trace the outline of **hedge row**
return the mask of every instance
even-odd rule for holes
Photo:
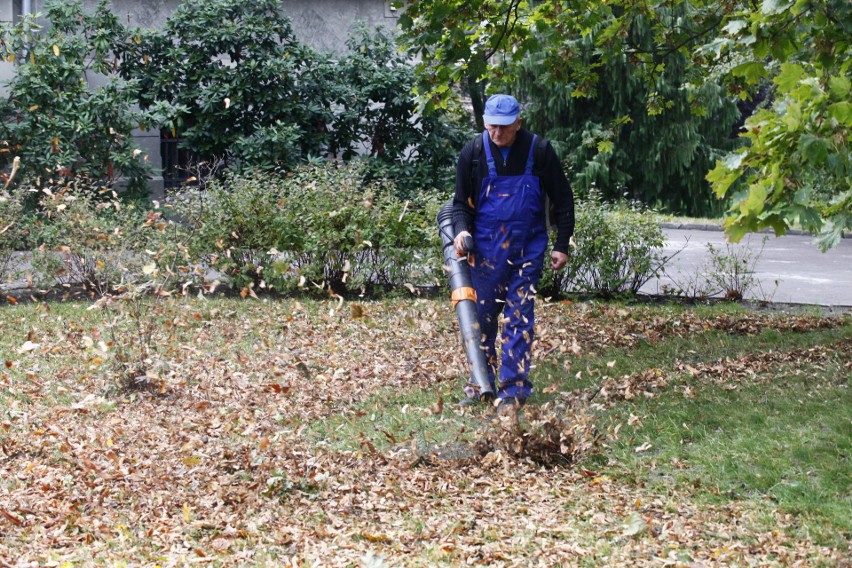
[[[31,250],[34,284],[43,287],[81,285],[97,296],[143,284],[159,290],[214,289],[227,286],[248,296],[265,292],[379,296],[445,285],[435,216],[446,196],[430,195],[406,201],[398,197],[391,182],[371,180],[361,165],[330,162],[300,167],[291,172],[232,173],[207,185],[205,191],[187,191],[164,203],[122,202],[111,190],[95,191],[81,180],[56,188],[0,196],[0,279],[15,277],[8,261],[14,251]],[[636,291],[663,267],[663,235],[655,215],[628,204],[609,205],[594,196],[577,204],[576,245],[565,270],[555,274],[547,269],[541,287],[544,293],[576,292],[606,295]],[[41,206],[24,215],[23,201],[38,196]]]

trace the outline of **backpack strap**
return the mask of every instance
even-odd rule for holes
[[[543,164],[545,159],[545,152],[548,144],[548,140],[542,137],[535,137],[533,143],[532,154],[534,163],[533,170],[533,175],[541,177]],[[543,191],[543,210],[544,210],[547,232],[550,233],[556,225],[556,212],[554,203],[551,200],[546,191]]]
[[[470,176],[471,178],[471,187],[472,197],[479,189],[474,187],[474,183],[477,177],[479,170],[479,164],[480,162],[479,157],[482,152],[483,146],[483,139],[481,135],[474,138],[474,143],[472,155]],[[473,197],[474,201],[477,198]]]
[[[533,174],[540,177],[541,173],[541,166],[544,164],[545,152],[548,142],[546,138],[535,136],[533,144],[533,157],[534,165]]]

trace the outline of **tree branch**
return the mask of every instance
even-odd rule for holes
[[[513,30],[519,18],[517,12],[521,0],[511,0],[508,8],[507,8],[505,21],[502,27],[502,31],[492,49],[485,54],[485,59],[487,60],[491,58],[498,50],[505,37]],[[510,27],[509,25],[511,16],[514,12],[515,18]]]

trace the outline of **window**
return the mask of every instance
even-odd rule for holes
[[[0,0],[0,21],[7,22],[18,21],[23,14],[30,14],[35,12],[33,0]]]
[[[181,139],[172,135],[171,131],[167,130],[161,130],[160,143],[160,150],[162,161],[162,173],[164,189],[168,190],[180,187],[190,175],[188,171],[192,165],[197,160],[193,152],[179,147]]]

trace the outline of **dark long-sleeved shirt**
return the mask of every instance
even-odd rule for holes
[[[540,178],[541,187],[553,204],[555,211],[557,234],[553,250],[566,253],[574,230],[574,201],[571,189],[555,151],[548,141],[542,164],[535,163],[534,171]],[[488,174],[485,152],[483,147],[478,160],[478,171],[472,172],[473,155],[475,143],[472,139],[462,150],[457,164],[455,192],[453,203],[453,224],[456,235],[464,230],[472,233],[475,217],[475,210],[483,180]],[[533,139],[532,133],[525,129],[520,129],[505,163],[498,147],[489,140],[492,155],[498,175],[505,176],[524,175],[529,150]]]

